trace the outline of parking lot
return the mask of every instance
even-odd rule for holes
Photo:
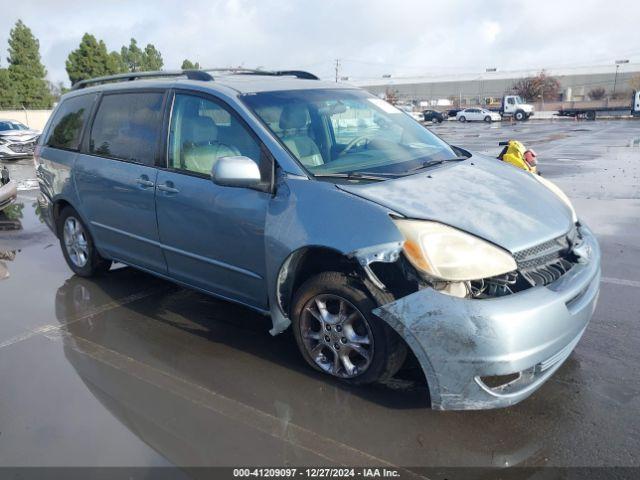
[[[640,466],[640,223],[640,121],[597,121],[593,122],[545,121],[463,124],[451,121],[427,127],[454,145],[495,156],[501,150],[497,142],[516,138],[537,151],[542,174],[560,185],[573,201],[579,215],[597,234],[603,251],[603,277],[598,307],[590,325],[574,353],[548,383],[522,403],[508,409],[470,412],[439,412],[429,410],[425,381],[409,370],[387,385],[352,388],[314,372],[301,360],[290,332],[274,338],[269,335],[270,320],[243,308],[190,291],[123,266],[96,281],[74,277],[65,264],[57,240],[39,217],[32,160],[6,164],[19,184],[19,201],[0,217],[0,464],[5,465],[52,466],[275,465],[520,466]]]

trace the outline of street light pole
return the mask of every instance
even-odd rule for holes
[[[615,61],[616,69],[614,79],[614,83],[612,96],[615,98],[616,91],[617,81],[618,72],[620,65],[629,63],[629,59],[625,59],[621,60],[617,60]]]

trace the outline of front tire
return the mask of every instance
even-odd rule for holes
[[[302,356],[309,365],[317,370],[352,384],[365,384],[389,379],[397,372],[404,362],[407,352],[406,345],[388,325],[370,312],[379,305],[394,300],[390,295],[381,293],[376,301],[360,282],[340,272],[324,272],[309,279],[299,288],[294,297],[291,310],[292,325],[295,339]]]
[[[82,277],[92,277],[104,273],[110,269],[112,262],[100,256],[96,249],[92,236],[84,223],[76,211],[71,207],[67,207],[63,209],[57,221],[57,228],[58,236],[63,254],[66,261],[71,270],[76,274]]]
[[[490,123],[492,122],[492,118],[489,116],[485,116],[484,120],[486,123]]]
[[[514,117],[516,121],[522,121],[524,120],[526,115],[524,111],[523,111],[520,110],[515,113]]]

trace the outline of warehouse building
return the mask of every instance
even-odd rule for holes
[[[374,94],[382,97],[392,91],[400,101],[442,106],[452,104],[470,105],[492,103],[501,98],[506,93],[511,93],[514,84],[517,80],[538,75],[541,70],[502,71],[495,69],[488,69],[483,73],[477,73],[407,77],[384,76],[383,78],[362,80],[351,82],[366,89]],[[566,102],[588,100],[589,92],[597,88],[603,88],[608,96],[630,93],[632,89],[631,80],[640,75],[640,63],[624,63],[602,66],[579,67],[556,69],[545,69],[545,73],[558,79],[560,83],[560,96],[557,100]]]

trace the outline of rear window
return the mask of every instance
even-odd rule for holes
[[[70,150],[78,150],[84,125],[87,121],[92,105],[96,98],[95,94],[72,97],[63,101],[56,111],[54,115],[45,145],[55,148]]]
[[[125,160],[148,165],[154,165],[162,119],[163,92],[154,93],[132,93],[112,94],[103,96],[91,130],[89,150],[92,154]]]

